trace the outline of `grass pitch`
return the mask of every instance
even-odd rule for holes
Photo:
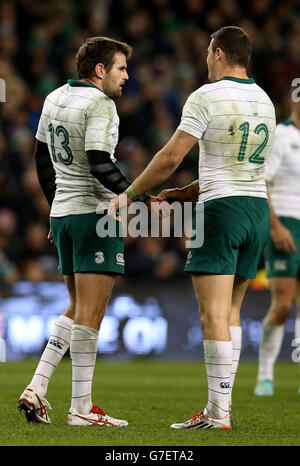
[[[65,425],[71,394],[71,361],[66,357],[57,368],[50,383],[47,398],[54,410],[49,412],[52,423],[48,425],[27,423],[23,412],[19,414],[17,408],[17,402],[20,395],[29,382],[37,364],[37,360],[28,360],[0,363],[1,404],[0,431],[0,446],[162,446],[300,446],[299,423],[300,397],[297,392],[300,381],[299,369],[295,363],[289,361],[276,363],[275,371],[276,381],[275,396],[261,398],[253,395],[257,369],[257,362],[241,362],[234,389],[233,406],[234,427],[233,431],[203,430],[192,430],[186,431],[169,429],[170,423],[185,421],[205,406],[207,399],[207,389],[204,362],[171,362],[144,360],[118,363],[98,360],[96,365],[93,389],[93,401],[98,404],[109,414],[129,421],[129,426],[124,428],[94,427],[73,427]]]

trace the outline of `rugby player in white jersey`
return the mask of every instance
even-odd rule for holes
[[[104,37],[88,38],[75,55],[79,80],[73,80],[52,92],[45,100],[36,136],[36,148],[34,156],[37,173],[42,189],[51,206],[50,217],[51,232],[59,257],[59,268],[64,278],[70,297],[70,306],[56,321],[50,338],[31,381],[19,399],[19,408],[24,410],[28,421],[50,422],[47,410],[50,406],[45,397],[49,381],[56,367],[69,347],[72,360],[72,399],[67,421],[69,425],[109,425],[126,426],[128,422],[110,417],[98,406],[92,403],[92,382],[97,352],[98,332],[116,276],[124,273],[123,241],[122,237],[110,238],[99,238],[96,232],[96,226],[101,215],[97,209],[107,209],[110,200],[131,184],[122,174],[115,164],[114,152],[118,139],[118,129],[119,121],[114,100],[122,95],[122,87],[128,78],[127,63],[132,51],[127,44]]]
[[[254,393],[259,396],[272,396],[274,392],[274,366],[282,345],[285,324],[296,300],[298,312],[295,324],[295,337],[300,344],[300,186],[299,182],[300,176],[300,103],[291,102],[291,114],[289,118],[277,125],[269,158],[266,167],[266,179],[268,183],[268,189],[271,215],[270,224],[270,235],[264,252],[267,276],[269,280],[271,295],[271,304],[263,322],[261,340],[259,351],[259,363],[257,381]]]
[[[248,36],[241,28],[231,26],[222,28],[212,35],[207,57],[208,77],[212,84],[204,85],[191,94],[184,106],[180,125],[166,145],[160,150],[142,173],[124,193],[111,201],[110,210],[111,214],[150,189],[161,184],[172,174],[195,144],[199,143],[199,181],[182,190],[183,199],[187,200],[196,193],[200,193],[198,203],[204,203],[204,242],[202,247],[190,249],[185,271],[191,272],[195,292],[198,302],[204,341],[204,357],[207,371],[208,391],[208,401],[204,409],[198,412],[190,420],[172,425],[175,429],[207,428],[232,429],[231,393],[241,348],[240,308],[250,279],[255,276],[258,262],[269,231],[269,211],[265,181],[265,162],[268,155],[276,123],[274,107],[268,96],[253,80],[248,78],[246,70],[251,52],[251,48]],[[162,198],[168,198],[166,192]]]

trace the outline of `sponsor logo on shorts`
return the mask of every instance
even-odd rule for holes
[[[104,255],[102,251],[98,251],[100,252],[96,252],[95,254],[96,258],[95,256],[95,261],[97,264],[101,264],[103,263],[105,259],[104,260]]]
[[[286,271],[287,269],[287,261],[285,260],[275,260],[274,263],[274,270],[279,271]]]
[[[118,253],[116,256],[116,263],[119,265],[125,265],[124,257],[123,253]]]
[[[189,264],[192,257],[192,253],[190,250],[187,256],[187,260],[186,263]]]

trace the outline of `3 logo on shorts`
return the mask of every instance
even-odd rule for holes
[[[116,256],[116,263],[119,265],[125,265],[124,257],[123,253],[118,253]]]
[[[102,251],[98,251],[100,252],[96,252],[95,255],[96,256],[95,261],[97,264],[101,264],[103,263],[105,259],[104,260],[104,255]]]

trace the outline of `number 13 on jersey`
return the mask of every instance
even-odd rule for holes
[[[66,165],[71,165],[73,161],[73,155],[71,150],[69,146],[69,134],[65,127],[59,124],[55,129],[51,122],[48,127],[51,138],[51,148],[52,158],[55,163],[59,161]],[[55,134],[59,139],[60,143],[65,152],[64,156],[59,151],[56,155],[55,140]],[[61,135],[64,136],[62,140],[58,137]]]

